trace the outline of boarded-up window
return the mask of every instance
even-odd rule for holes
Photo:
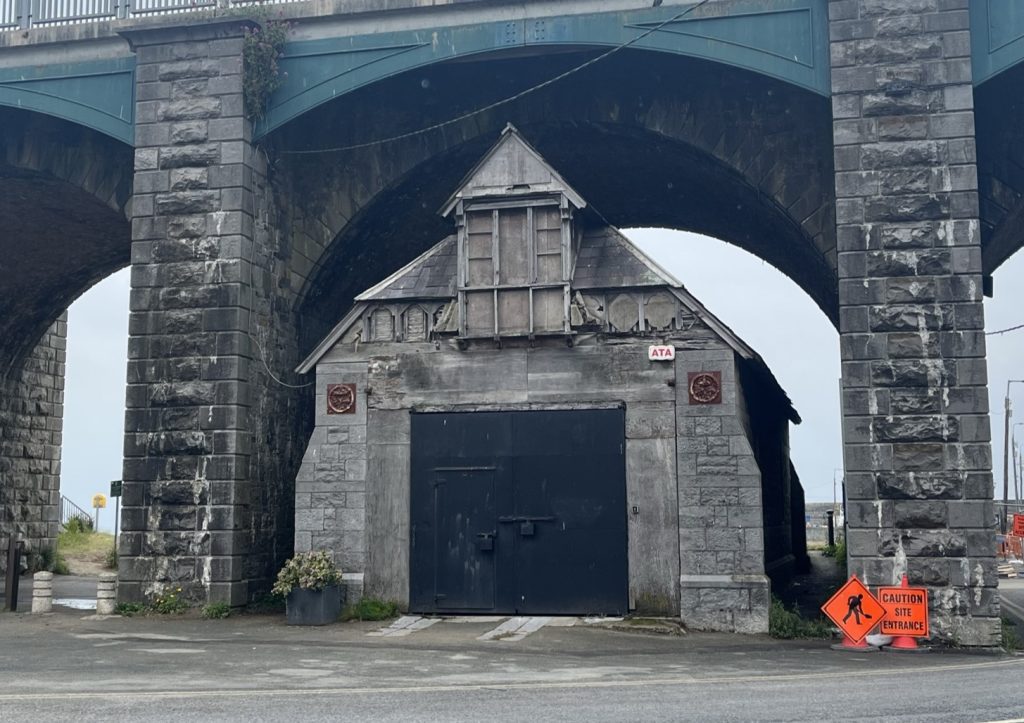
[[[632,295],[619,295],[612,300],[609,306],[608,317],[611,326],[614,331],[627,332],[636,330],[638,326],[639,314],[639,308],[637,300]]]
[[[552,200],[533,200],[521,207],[476,208],[466,211],[461,264],[462,334],[470,336],[515,335],[563,332],[568,326],[565,300],[568,293],[567,260],[564,253],[569,243],[563,237],[563,208]]]
[[[486,291],[466,292],[466,309],[465,314],[466,334],[470,336],[493,336],[495,332],[494,305],[494,291]]]
[[[426,340],[428,331],[428,322],[426,313],[420,307],[411,307],[405,311],[405,337],[407,341],[422,341]]]
[[[562,254],[562,235],[560,212],[557,207],[539,207],[534,211],[535,229],[536,278],[537,283],[556,283],[564,280]]]
[[[490,286],[494,283],[493,248],[494,243],[493,232],[492,211],[468,213],[467,224],[467,286],[471,287]]]
[[[499,258],[499,284],[503,286],[529,284],[528,242],[527,213],[525,209],[504,209],[499,212],[499,232],[498,236]]]
[[[394,320],[391,310],[384,308],[378,308],[371,313],[370,320],[370,341],[391,341],[394,337]]]
[[[534,330],[538,332],[558,332],[564,330],[564,292],[562,288],[554,288],[550,289],[537,289],[533,291],[534,313]]]

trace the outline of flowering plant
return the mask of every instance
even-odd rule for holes
[[[280,571],[272,590],[275,594],[285,596],[294,589],[315,590],[322,590],[327,587],[339,584],[342,579],[341,571],[337,567],[328,553],[324,551],[311,551],[298,554],[288,561]]]

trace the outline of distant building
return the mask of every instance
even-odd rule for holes
[[[351,594],[394,600],[419,613],[622,614],[631,611],[678,616],[693,628],[766,632],[770,579],[782,581],[805,554],[803,494],[789,461],[788,424],[800,419],[762,359],[675,280],[601,219],[511,126],[441,209],[457,231],[358,298],[350,311],[298,370],[317,373],[316,425],[296,482],[296,550],[328,549],[345,571]]]

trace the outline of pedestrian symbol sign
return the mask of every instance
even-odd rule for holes
[[[886,635],[929,638],[928,596],[926,588],[900,587],[881,587],[879,591],[879,599],[886,611],[886,618],[882,623],[880,632]]]
[[[851,577],[822,607],[822,611],[855,643],[862,641],[886,616],[886,610],[855,575]]]

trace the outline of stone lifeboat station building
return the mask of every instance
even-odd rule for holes
[[[415,613],[610,614],[639,613],[676,616],[695,629],[766,632],[771,587],[806,561],[802,490],[788,458],[788,424],[800,421],[789,400],[759,356],[672,278],[605,222],[513,128],[509,126],[441,209],[456,231],[405,267],[356,298],[356,304],[298,370],[316,374],[316,425],[296,481],[296,550],[328,550],[344,571],[350,595],[395,600]]]

